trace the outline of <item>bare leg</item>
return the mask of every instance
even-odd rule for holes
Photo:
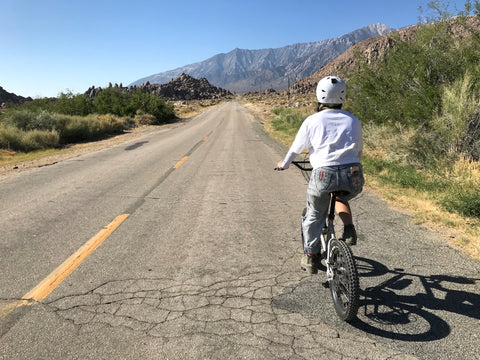
[[[337,197],[336,202],[335,209],[344,224],[344,225],[348,225],[353,224],[353,220],[351,212],[351,209],[348,203],[349,202],[344,201]]]
[[[341,219],[344,224],[344,229],[342,237],[346,243],[352,246],[357,244],[357,236],[356,231],[354,226],[350,207],[348,202],[343,201],[337,197],[336,207],[335,208]]]

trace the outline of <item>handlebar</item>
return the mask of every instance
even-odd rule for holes
[[[292,164],[296,166],[298,168],[303,171],[308,171],[306,172],[312,171],[312,168],[309,161],[308,160],[305,160],[301,161],[292,161]],[[284,169],[279,167],[275,167],[274,170],[279,171],[283,171]]]
[[[292,165],[293,164],[298,168],[303,171],[312,171],[313,169],[311,166],[310,162],[308,160],[304,160],[302,161],[292,161]]]
[[[313,169],[308,159],[308,155],[306,155],[302,161],[292,161],[292,164],[296,166],[296,167],[300,169],[303,176],[307,183],[310,181],[310,173]],[[281,171],[285,169],[279,167],[275,167],[274,170]]]

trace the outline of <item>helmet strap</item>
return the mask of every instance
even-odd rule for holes
[[[318,102],[317,105],[317,112],[324,110],[331,109],[340,109],[342,108],[342,104],[323,104]]]

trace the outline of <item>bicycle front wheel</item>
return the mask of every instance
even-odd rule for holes
[[[341,319],[348,322],[356,318],[359,305],[359,278],[355,262],[352,251],[343,240],[333,239],[331,244],[330,257],[330,261],[333,272],[333,278],[330,282],[330,289],[336,312]]]

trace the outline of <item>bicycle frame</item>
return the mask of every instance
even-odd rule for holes
[[[335,212],[336,194],[332,193],[330,201],[329,210],[326,227],[323,229],[320,237],[323,254],[325,258],[327,272],[327,281],[331,281],[334,275],[331,261],[330,257],[331,251],[331,246],[332,240],[336,238],[334,226]]]

